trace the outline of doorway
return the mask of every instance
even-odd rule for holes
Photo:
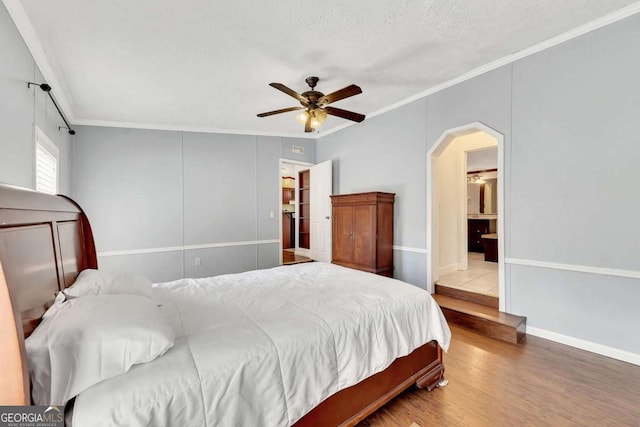
[[[428,153],[427,166],[428,182],[427,189],[427,283],[429,291],[433,293],[438,285],[458,287],[470,293],[492,294],[500,311],[506,310],[504,271],[503,135],[480,123],[474,123],[446,131]]]
[[[281,265],[287,265],[311,261],[311,259],[306,251],[300,251],[298,235],[300,208],[300,203],[296,196],[299,191],[300,186],[299,179],[299,169],[311,167],[311,163],[298,162],[280,159],[280,204],[281,208],[280,223],[280,259],[279,261]]]
[[[282,209],[280,220],[280,264],[289,264],[313,261],[330,262],[332,241],[331,203],[330,196],[332,192],[332,161],[330,160],[317,164],[312,164],[280,159],[280,202]]]
[[[455,294],[452,290],[474,293],[486,296],[485,301],[495,300],[493,307],[498,308],[498,291],[497,210],[497,144],[494,138],[484,134],[471,134],[467,136],[456,138],[442,154],[438,161],[444,161],[447,156],[456,155],[466,157],[466,169],[464,175],[466,182],[466,202],[462,208],[467,220],[467,268],[460,268],[460,264],[455,264],[445,272],[440,271],[436,283],[436,292],[441,293]],[[439,193],[446,191],[448,182],[439,183]],[[438,235],[447,236],[447,230],[442,230]],[[439,247],[443,247],[443,242],[439,241]],[[467,149],[471,142],[473,149]],[[486,143],[486,147],[480,146]],[[440,218],[444,213],[440,212]]]

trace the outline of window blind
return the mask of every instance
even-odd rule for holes
[[[57,194],[57,174],[58,152],[57,148],[44,134],[40,129],[36,128],[35,157],[35,189],[38,191],[53,194]]]

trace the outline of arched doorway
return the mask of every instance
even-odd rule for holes
[[[497,191],[497,216],[496,223],[498,239],[498,279],[499,311],[506,311],[507,303],[507,296],[505,279],[504,252],[505,233],[504,184],[504,136],[495,130],[479,122],[475,122],[463,126],[446,130],[431,148],[427,155],[427,216],[427,288],[432,294],[435,290],[435,283],[438,278],[439,234],[440,215],[438,203],[439,199],[438,190],[438,159],[456,139],[478,133],[483,133],[488,137],[494,139],[497,145],[498,180]],[[457,214],[455,220],[460,230],[457,236],[457,251],[464,269],[466,269],[466,257],[467,245],[466,241],[467,217],[465,209],[464,214]],[[460,204],[466,203],[466,180],[462,176],[452,185],[457,185],[456,192],[465,195],[458,198]],[[460,161],[466,166],[466,157],[460,157]],[[462,262],[463,251],[465,258]]]

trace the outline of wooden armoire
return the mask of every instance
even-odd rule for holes
[[[393,276],[393,225],[394,203],[395,193],[369,192],[363,193],[331,196],[332,202],[333,229],[332,238],[332,262],[339,265],[391,277]]]

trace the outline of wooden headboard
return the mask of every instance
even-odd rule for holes
[[[0,405],[30,405],[29,380],[24,341],[40,322],[43,314],[52,304],[57,293],[72,284],[80,271],[89,268],[97,268],[97,260],[94,242],[89,221],[80,207],[72,200],[64,196],[49,195],[22,188],[0,184],[0,366],[4,367],[0,378]]]

